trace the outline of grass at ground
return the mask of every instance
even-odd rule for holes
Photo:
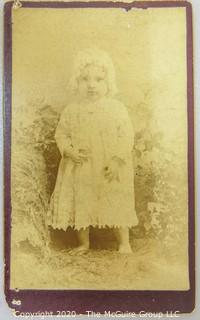
[[[51,248],[50,252],[43,256],[36,250],[24,246],[16,248],[12,252],[11,277],[11,287],[21,289],[25,288],[38,289],[84,289],[125,290],[183,290],[188,289],[187,262],[176,255],[168,255],[158,243],[143,239],[136,239],[134,243],[132,254],[120,254],[115,250],[105,250],[93,249],[81,254],[74,249],[69,249]]]

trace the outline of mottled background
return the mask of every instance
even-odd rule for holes
[[[187,218],[188,214],[187,183],[187,135],[186,46],[186,14],[184,8],[134,9],[127,12],[121,9],[22,9],[13,13],[13,36],[12,155],[12,221],[13,225],[12,238],[12,287],[33,288],[72,288],[171,289],[188,289],[187,254]],[[67,241],[75,245],[75,237],[70,230],[68,235],[58,232],[50,232],[53,253],[48,254],[45,246],[50,239],[45,223],[45,216],[49,198],[55,182],[59,156],[53,137],[54,132],[61,110],[71,99],[71,95],[67,88],[71,72],[72,60],[78,51],[92,45],[107,51],[115,64],[118,89],[118,97],[126,104],[135,128],[135,187],[136,207],[140,225],[130,231],[133,256],[119,257],[115,250],[116,245],[107,229],[101,234],[93,230],[93,250],[85,256],[76,257],[67,246]],[[35,263],[35,273],[29,273]],[[119,268],[113,267],[116,260]],[[116,277],[121,280],[116,283]],[[166,276],[163,280],[163,271]]]

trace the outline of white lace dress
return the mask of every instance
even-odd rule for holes
[[[105,98],[97,102],[86,105],[75,103],[67,106],[60,118],[56,131],[55,138],[62,156],[64,148],[72,146],[78,149],[83,149],[87,148],[91,153],[89,160],[80,165],[75,164],[71,159],[62,157],[59,167],[55,188],[50,201],[50,209],[48,213],[48,224],[55,228],[66,230],[70,226],[76,229],[85,228],[91,225],[101,227],[130,227],[137,224],[137,218],[135,210],[134,195],[134,178],[132,152],[134,139],[132,125],[125,107],[122,103],[117,100],[109,98]],[[119,174],[119,179],[109,182],[105,177],[105,169],[112,158],[120,159]]]

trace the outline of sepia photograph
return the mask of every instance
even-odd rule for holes
[[[12,11],[12,88],[11,137],[11,224],[10,287],[14,290],[28,289],[51,290],[72,289],[83,290],[160,290],[185,291],[190,289],[189,272],[189,239],[188,156],[188,122],[186,9],[182,7],[150,8],[146,10],[115,8],[52,8],[46,7],[23,7]]]

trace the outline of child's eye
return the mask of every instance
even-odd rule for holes
[[[103,78],[99,77],[95,80],[97,80],[97,82],[99,82],[103,80]]]
[[[82,79],[81,77],[82,81],[87,81],[89,79],[86,77],[82,77]]]

